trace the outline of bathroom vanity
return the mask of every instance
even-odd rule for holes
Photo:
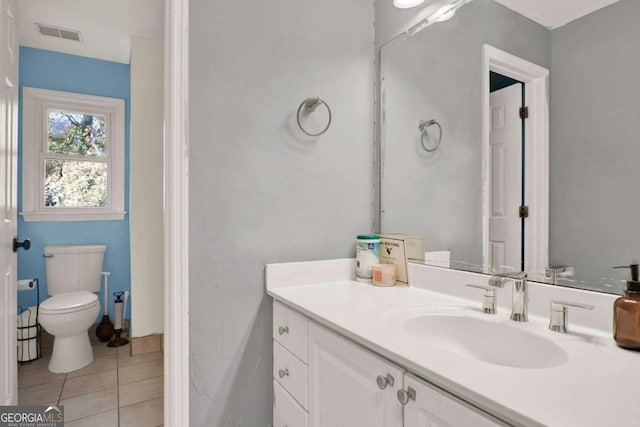
[[[379,288],[354,281],[354,259],[267,265],[267,293],[274,298],[273,333],[274,358],[273,375],[274,399],[274,423],[275,427],[404,426],[444,425],[459,426],[573,426],[636,426],[640,417],[640,399],[634,392],[636,379],[640,377],[640,354],[616,348],[611,336],[611,309],[616,296],[529,282],[529,322],[514,322],[509,319],[512,291],[509,286],[496,290],[497,314],[486,314],[481,311],[482,293],[466,284],[486,285],[490,276],[423,265],[410,264],[410,287]],[[594,311],[569,309],[568,333],[559,333],[548,329],[551,300],[593,305]]]

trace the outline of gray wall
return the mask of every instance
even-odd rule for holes
[[[640,71],[638,44],[640,40],[640,3],[636,0],[624,0],[552,31],[552,46],[550,148],[550,263],[575,266],[577,280],[582,280],[581,287],[604,289],[621,292],[622,286],[619,280],[628,276],[628,272],[610,269],[611,266],[640,261],[640,234],[637,230],[640,207],[638,171],[640,159],[640,110],[638,106],[640,91],[637,81]]]
[[[407,39],[385,46],[382,50],[382,68],[385,117],[383,157],[382,200],[383,210],[382,231],[403,233],[427,235],[427,250],[452,250],[452,260],[478,265],[482,264],[482,49],[485,43],[514,54],[546,68],[550,67],[550,33],[548,29],[490,0],[477,0],[459,9],[452,20],[435,24]],[[445,129],[441,148],[427,155],[420,145],[418,121],[437,119]]]
[[[191,425],[265,427],[272,419],[272,376],[271,300],[264,292],[264,263],[347,257],[354,256],[356,233],[370,231],[372,195],[372,170],[373,4],[372,0],[338,0],[254,1],[250,2],[194,0],[190,2],[191,131],[190,174],[190,289]],[[333,108],[334,122],[328,133],[316,140],[303,139],[290,122],[303,98],[321,95]]]

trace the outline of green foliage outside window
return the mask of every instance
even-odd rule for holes
[[[108,206],[107,193],[107,163],[100,161],[91,161],[92,157],[105,157],[107,147],[106,120],[104,116],[49,110],[48,115],[47,152],[51,154],[57,154],[69,156],[78,156],[78,160],[66,159],[46,159],[45,164],[45,206],[52,207],[104,207]]]

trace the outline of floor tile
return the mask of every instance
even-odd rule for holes
[[[94,361],[88,366],[68,374],[55,374],[48,371],[48,366],[52,349],[53,337],[48,336],[43,339],[43,343],[48,346],[42,348],[43,357],[35,361],[19,366],[19,404],[65,405],[65,425],[73,427],[89,426],[94,427],[116,427],[120,425],[145,426],[155,427],[163,425],[163,352],[147,353],[132,357],[130,345],[114,348],[93,340]],[[117,408],[119,403],[121,412]]]
[[[131,345],[130,343],[123,346],[117,347],[118,356],[119,358],[124,357],[131,356]]]
[[[34,369],[43,368],[47,368],[49,363],[50,359],[49,357],[42,357],[38,359],[30,362],[28,362],[23,364],[19,364],[19,368],[20,372]]]
[[[56,382],[60,382],[64,380],[65,374],[59,374],[53,373],[48,370],[48,362],[47,360],[45,367],[35,368],[28,370],[24,370],[19,376],[18,380],[18,384],[20,388]]]
[[[115,409],[117,409],[117,388],[104,390],[60,400],[60,405],[64,405],[65,417],[65,421],[72,421]]]
[[[123,367],[155,361],[159,360],[163,358],[163,352],[158,352],[148,353],[135,356],[126,355],[119,352],[118,355],[118,366]]]
[[[41,385],[37,385],[20,389],[18,395],[18,403],[21,405],[43,405],[53,403],[57,403],[58,401],[63,384],[63,380],[55,382]]]
[[[69,422],[65,422],[65,427],[118,427],[118,410],[116,409],[110,411],[101,413],[88,417]]]
[[[123,407],[120,408],[120,427],[127,427],[131,426],[140,427],[155,427],[163,423],[163,397]]]
[[[107,356],[112,356],[116,354],[117,353],[117,349],[113,347],[109,347],[108,348],[107,343],[97,343],[92,346],[94,358],[95,358]]]
[[[161,376],[126,384],[120,385],[119,390],[119,406],[121,407],[149,400],[163,396],[163,377]]]
[[[120,368],[118,368],[118,380],[120,385],[131,383],[146,379],[163,375],[163,362],[160,358],[159,360],[154,360],[147,363],[137,364]]]
[[[61,399],[64,399],[75,396],[88,393],[112,388],[117,386],[117,370],[114,369],[78,377],[67,378],[63,386]]]
[[[92,363],[85,367],[79,370],[71,372],[67,374],[67,378],[73,378],[89,374],[101,372],[117,368],[117,361],[115,353],[109,356],[96,357]]]

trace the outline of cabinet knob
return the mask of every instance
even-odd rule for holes
[[[377,382],[378,387],[382,390],[384,390],[389,386],[393,387],[395,380],[393,376],[389,373],[388,372],[386,376],[379,375],[376,380]]]
[[[289,376],[289,372],[288,369],[280,369],[278,372],[279,377],[282,379],[287,376]]]
[[[278,330],[280,336],[281,335],[287,334],[289,333],[289,329],[288,326],[280,326]]]
[[[397,397],[399,401],[402,405],[406,405],[410,400],[416,401],[416,391],[410,387],[408,387],[406,391],[402,389],[398,390],[397,395]]]

